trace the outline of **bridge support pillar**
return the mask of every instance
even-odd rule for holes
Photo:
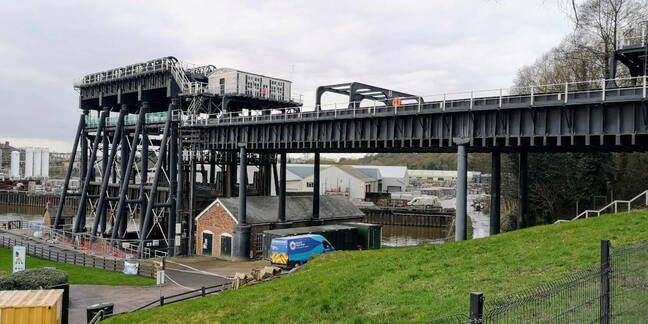
[[[280,165],[279,184],[278,199],[279,197],[278,206],[278,221],[276,225],[275,223],[275,228],[279,229],[284,228],[289,228],[291,224],[286,222],[286,159],[286,152],[282,151],[280,155]]]
[[[238,220],[238,224],[234,229],[234,257],[238,259],[249,259],[250,235],[250,226],[247,225],[246,220],[246,212],[247,178],[247,150],[245,146],[241,145],[240,150],[239,189],[239,201]]]
[[[519,154],[518,196],[518,208],[517,227],[518,229],[527,227],[528,225],[527,212],[528,214],[528,152],[525,150],[521,150]]]
[[[458,150],[457,169],[456,198],[455,234],[455,241],[462,241],[467,239],[467,143],[462,143],[457,146]]]
[[[313,174],[313,202],[312,217],[311,221],[312,225],[320,225],[323,223],[320,219],[319,211],[320,189],[320,155],[319,151],[314,153]]]
[[[501,161],[501,153],[498,151],[492,151],[491,193],[490,214],[490,236],[495,235],[500,233],[500,201],[501,187],[500,183]]]

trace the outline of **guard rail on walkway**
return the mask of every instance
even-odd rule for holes
[[[133,312],[143,310],[175,303],[191,299],[205,297],[214,294],[220,293],[227,290],[231,289],[231,283],[225,283],[207,287],[202,287],[198,289],[193,290],[177,294],[168,296],[163,296],[144,305],[130,312],[124,312],[116,314],[106,315],[103,319],[123,314],[127,314]]]
[[[633,198],[629,200],[616,200],[598,210],[586,210],[582,212],[575,217],[570,220],[557,220],[555,223],[567,222],[576,220],[582,218],[588,218],[592,215],[599,216],[603,213],[609,213],[612,209],[615,214],[619,212],[619,208],[625,207],[625,211],[629,213],[632,208],[632,204],[642,198],[645,198],[641,201],[645,204],[642,206],[648,206],[648,189]]]

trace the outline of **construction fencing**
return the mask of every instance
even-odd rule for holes
[[[121,272],[124,270],[124,263],[130,261],[117,258],[109,258],[96,256],[71,250],[70,251],[26,239],[12,238],[0,236],[0,245],[5,248],[11,249],[15,246],[25,246],[27,255],[47,260],[56,262],[96,268],[110,271]],[[154,278],[156,275],[156,271],[153,265],[132,260],[138,264],[137,271],[137,275]]]
[[[546,283],[503,297],[486,301],[482,292],[475,292],[470,294],[470,310],[468,314],[456,314],[435,319],[427,323],[444,324],[485,323],[648,323],[648,268],[648,242],[622,246],[611,250],[609,240],[603,240],[601,246],[601,263],[594,266]]]

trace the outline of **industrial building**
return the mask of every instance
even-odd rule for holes
[[[301,227],[311,225],[311,219],[313,204],[313,196],[292,196],[286,197],[285,206],[286,213],[285,218],[287,224],[278,224],[278,219],[275,212],[278,208],[279,201],[278,197],[258,196],[249,196],[247,202],[246,223],[250,228],[249,254],[251,258],[261,257],[263,249],[263,232],[270,229],[290,227]],[[239,223],[239,200],[237,196],[232,198],[218,198],[196,217],[197,230],[196,251],[197,255],[227,257],[232,257],[234,229]],[[328,196],[321,196],[319,206],[319,212],[321,223],[326,225],[346,222],[361,221],[365,215],[357,207],[344,197]]]
[[[409,170],[408,173],[410,179],[415,180],[427,180],[433,182],[448,182],[452,183],[457,181],[457,175],[458,175],[456,170]],[[467,182],[480,183],[482,180],[482,173],[474,171],[467,171]]]
[[[401,192],[406,191],[409,184],[409,177],[406,166],[383,166],[361,165],[320,165],[320,192],[324,192],[330,194],[343,194],[354,200],[364,200],[367,192]],[[287,164],[287,191],[300,192],[313,192],[313,166],[308,164]]]

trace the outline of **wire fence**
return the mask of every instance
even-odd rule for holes
[[[601,246],[601,262],[591,267],[507,296],[486,301],[482,293],[478,292],[470,293],[470,314],[457,314],[441,317],[428,322],[436,324],[488,323],[648,323],[648,248],[648,242],[622,246],[611,251],[609,241],[603,240]]]

